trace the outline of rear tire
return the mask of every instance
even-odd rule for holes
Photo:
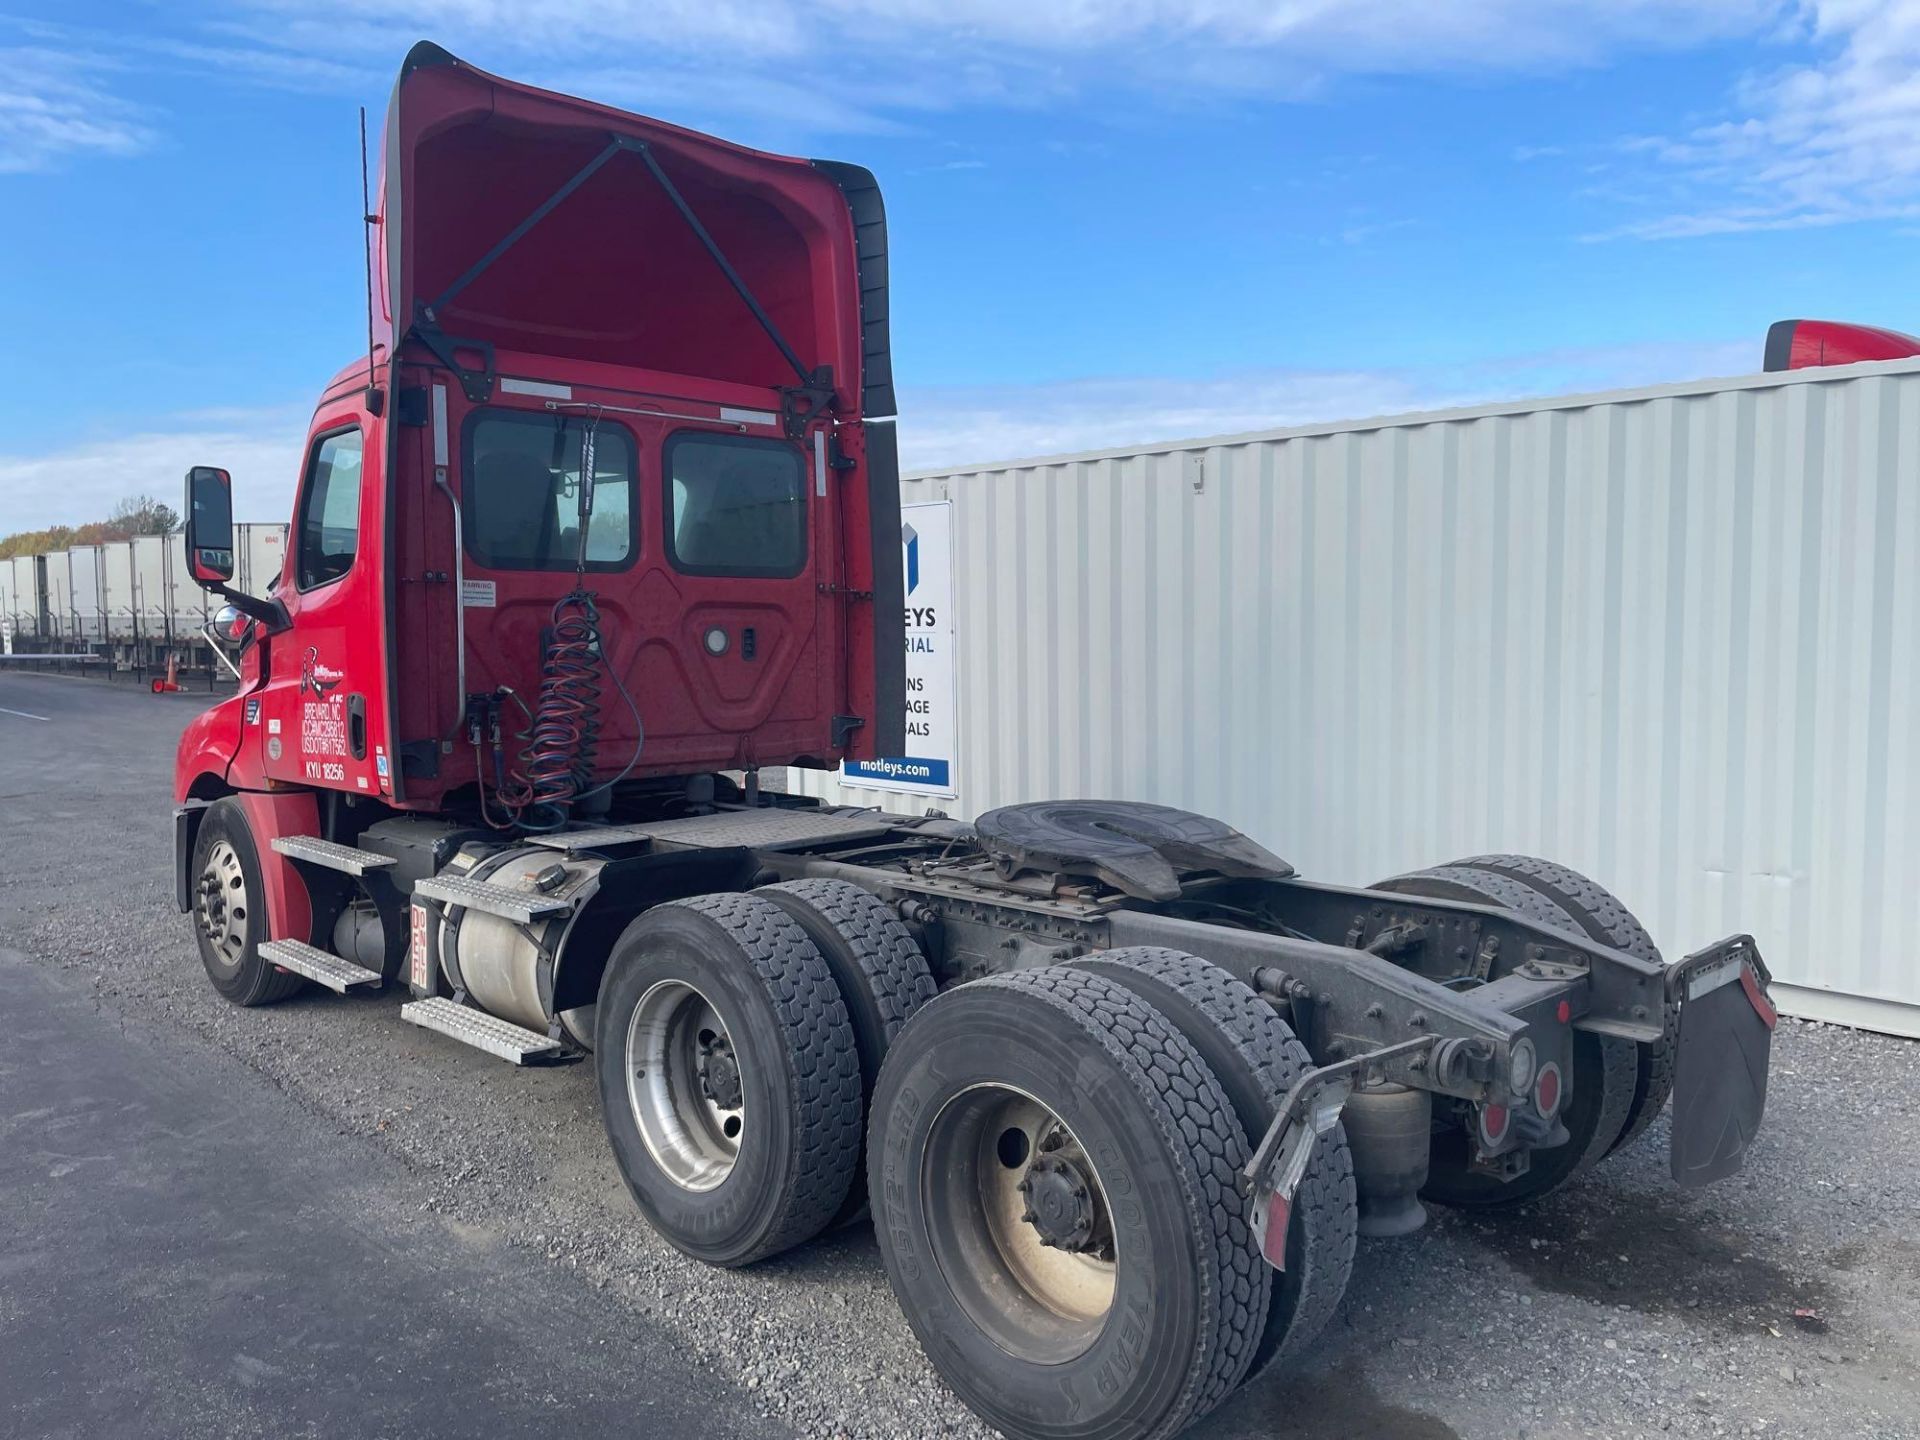
[[[633,922],[614,946],[597,999],[595,1063],[604,1119],[618,1167],[636,1203],[653,1228],[682,1252],[710,1264],[732,1267],[751,1263],[812,1238],[834,1218],[853,1184],[860,1137],[860,1081],[847,1010],[825,962],[799,925],[777,905],[749,894],[717,894],[657,906]]]
[[[848,1012],[859,1063],[863,1105],[861,1122],[864,1135],[866,1097],[871,1095],[888,1048],[908,1019],[937,993],[926,959],[898,915],[877,897],[846,881],[812,878],[765,886],[752,893],[780,907],[807,933],[832,973]],[[865,1188],[856,1182],[834,1223],[852,1223],[867,1210]],[[864,1155],[854,1172],[864,1174]]]
[[[211,983],[224,998],[245,1008],[275,1003],[299,991],[305,983],[301,976],[279,969],[259,955],[259,946],[270,938],[264,884],[257,849],[240,802],[228,796],[213,803],[201,820],[192,857],[194,927],[201,957]]]
[[[1284,1020],[1247,985],[1204,958],[1161,947],[1129,947],[1103,952],[1072,962],[1072,967],[1109,977],[1151,1005],[1191,1043],[1233,1106],[1251,1148],[1259,1144],[1293,1083],[1315,1063]],[[1271,1276],[1271,1300],[1246,1379],[1255,1378],[1277,1360],[1295,1357],[1321,1332],[1338,1306],[1350,1278],[1356,1245],[1357,1203],[1351,1155],[1344,1127],[1338,1125],[1318,1142],[1295,1196],[1287,1240],[1287,1269]]]
[[[1659,964],[1663,957],[1645,927],[1621,901],[1596,882],[1575,871],[1551,861],[1516,855],[1485,855],[1459,863],[1504,875],[1532,886],[1564,908],[1588,938]],[[1612,1144],[1609,1155],[1637,1140],[1665,1108],[1673,1088],[1675,1055],[1665,1038],[1650,1044],[1637,1044],[1635,1089],[1624,1131]]]
[[[1566,1144],[1532,1151],[1528,1173],[1506,1182],[1470,1170],[1471,1146],[1464,1131],[1453,1125],[1436,1132],[1427,1184],[1420,1192],[1423,1199],[1463,1208],[1508,1208],[1542,1199],[1603,1160],[1623,1131],[1634,1092],[1636,1056],[1633,1042],[1577,1030],[1573,1032],[1569,1099],[1559,1118],[1571,1137]],[[1532,922],[1581,934],[1575,917],[1549,897],[1515,878],[1459,862],[1382,881],[1372,889],[1506,908]]]
[[[1243,1377],[1265,1320],[1270,1272],[1256,1250],[1235,1178],[1248,1159],[1247,1139],[1226,1096],[1192,1046],[1152,1008],[1110,978],[1061,966],[985,978],[936,997],[907,1025],[886,1064],[873,1102],[868,1171],[879,1242],[893,1291],[931,1361],[959,1396],[990,1424],[1015,1440],[1143,1440],[1171,1435],[1221,1401]]]

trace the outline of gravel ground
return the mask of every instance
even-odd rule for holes
[[[1706,1192],[1678,1192],[1665,1178],[1666,1122],[1585,1184],[1530,1213],[1487,1220],[1440,1212],[1419,1236],[1363,1244],[1352,1289],[1324,1340],[1292,1372],[1244,1389],[1191,1434],[1417,1440],[1754,1435],[1890,1440],[1920,1436],[1920,1045],[1789,1020],[1777,1034],[1767,1128],[1744,1174]],[[578,1281],[619,1335],[635,1316],[664,1325],[743,1405],[812,1436],[977,1436],[988,1433],[940,1386],[895,1308],[869,1231],[855,1228],[740,1274],[711,1271],[679,1257],[640,1223],[612,1167],[586,1068],[520,1072],[397,1020],[398,995],[335,997],[315,989],[275,1009],[243,1011],[222,1003],[206,984],[184,919],[171,908],[168,780],[174,738],[203,701],[141,694],[91,681],[0,676],[0,707],[50,717],[43,723],[0,714],[0,931],[8,945],[91,986],[100,1005],[164,1024],[181,1043],[237,1056],[323,1124],[400,1159],[422,1186],[408,1203]]]

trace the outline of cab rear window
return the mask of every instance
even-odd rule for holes
[[[488,410],[475,413],[466,426],[463,518],[467,551],[479,563],[493,569],[572,570],[578,554],[580,481],[586,423],[581,415]],[[637,548],[637,508],[634,503],[635,444],[625,427],[602,418],[593,428],[593,488],[591,513],[587,528],[586,568],[617,570],[630,563]]]
[[[675,568],[692,574],[755,577],[792,577],[805,569],[807,544],[805,460],[799,448],[782,440],[682,431],[669,438],[665,449],[667,549]]]

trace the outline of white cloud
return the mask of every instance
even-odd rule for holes
[[[122,436],[96,439],[38,454],[0,454],[0,535],[61,524],[76,525],[105,519],[119,499],[148,493],[178,507],[187,469],[205,463],[229,469],[234,479],[236,517],[242,520],[284,520],[289,512],[306,427],[305,410],[290,408],[252,414],[221,412],[175,417],[173,423]]]
[[[1367,371],[1273,370],[1195,379],[1138,377],[1092,378],[1032,385],[903,386],[900,436],[903,464],[927,468],[1199,437],[1539,395],[1572,393],[1752,371],[1758,358],[1753,344],[1649,344],[1523,355],[1449,367]],[[120,498],[146,492],[173,503],[192,464],[220,464],[234,475],[236,516],[243,520],[284,520],[290,512],[308,411],[291,405],[266,411],[219,409],[181,415],[128,436],[97,439],[35,455],[0,455],[0,535],[104,518]]]
[[[44,171],[78,155],[130,155],[146,149],[156,138],[137,108],[117,96],[107,85],[119,67],[100,55],[30,45],[0,47],[0,174]]]
[[[1679,238],[1744,231],[1800,229],[1875,219],[1901,219],[1920,215],[1920,0],[1801,0],[1796,12],[1802,40],[1816,49],[1817,60],[1752,76],[1740,87],[1727,117],[1681,135],[1641,138],[1628,144],[1632,153],[1652,159],[1673,180],[1685,203],[1647,220],[1633,222],[1603,237]]]
[[[1098,378],[1019,386],[902,386],[899,428],[903,465],[923,469],[1218,435],[1544,395],[1576,393],[1750,372],[1758,368],[1757,343],[1628,345],[1541,353],[1446,367],[1342,371],[1276,370],[1242,372],[1210,379]]]
[[[255,32],[279,36],[293,48],[360,44],[371,34],[429,34],[450,44],[462,38],[529,49],[638,43],[655,52],[723,49],[736,59],[835,55],[845,61],[849,42],[897,53],[959,46],[982,55],[1013,49],[1043,55],[1132,54],[1144,64],[1165,65],[1168,49],[1209,53],[1223,61],[1250,50],[1292,57],[1332,72],[1587,64],[1623,47],[1679,47],[1751,29],[1777,15],[1780,0],[1518,0],[1112,0],[826,0],[802,8],[780,0],[229,0],[271,22]]]
[[[1061,102],[1186,107],[1221,100],[1297,101],[1348,75],[1430,74],[1472,77],[1606,65],[1629,53],[1680,49],[1769,29],[1800,0],[1222,0],[818,0],[804,8],[783,0],[215,0],[162,13],[175,18],[158,32],[122,37],[71,25],[13,22],[57,61],[39,67],[52,79],[10,92],[0,80],[0,107],[37,102],[48,135],[19,149],[38,167],[75,151],[140,146],[151,138],[144,124],[94,86],[76,97],[60,87],[71,83],[79,51],[109,52],[129,67],[225,77],[243,83],[376,97],[407,47],[424,34],[480,65],[558,89],[724,128],[753,142],[795,148],[809,136],[897,131],[924,115],[964,107],[1029,108]]]
[[[1064,98],[1150,92],[1158,103],[1183,106],[1222,96],[1297,100],[1341,75],[1533,72],[1603,64],[1625,52],[1680,49],[1771,25],[1787,0],[1452,0],[899,0],[818,0],[804,8],[783,0],[223,0],[201,9],[164,46],[177,61],[291,89],[333,85],[364,91],[369,56],[396,60],[422,34],[481,65],[572,93],[767,127],[765,134],[872,132],[908,116],[970,104],[1026,108]]]

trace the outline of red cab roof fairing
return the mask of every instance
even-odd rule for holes
[[[828,370],[842,419],[890,415],[893,405],[886,341],[884,223],[872,178],[857,167],[769,155],[619,110],[492,77],[424,41],[411,50],[396,81],[387,121],[381,196],[382,308],[397,345],[411,334],[443,355],[457,351],[468,370],[484,347],[641,368],[771,389],[818,386]]]

